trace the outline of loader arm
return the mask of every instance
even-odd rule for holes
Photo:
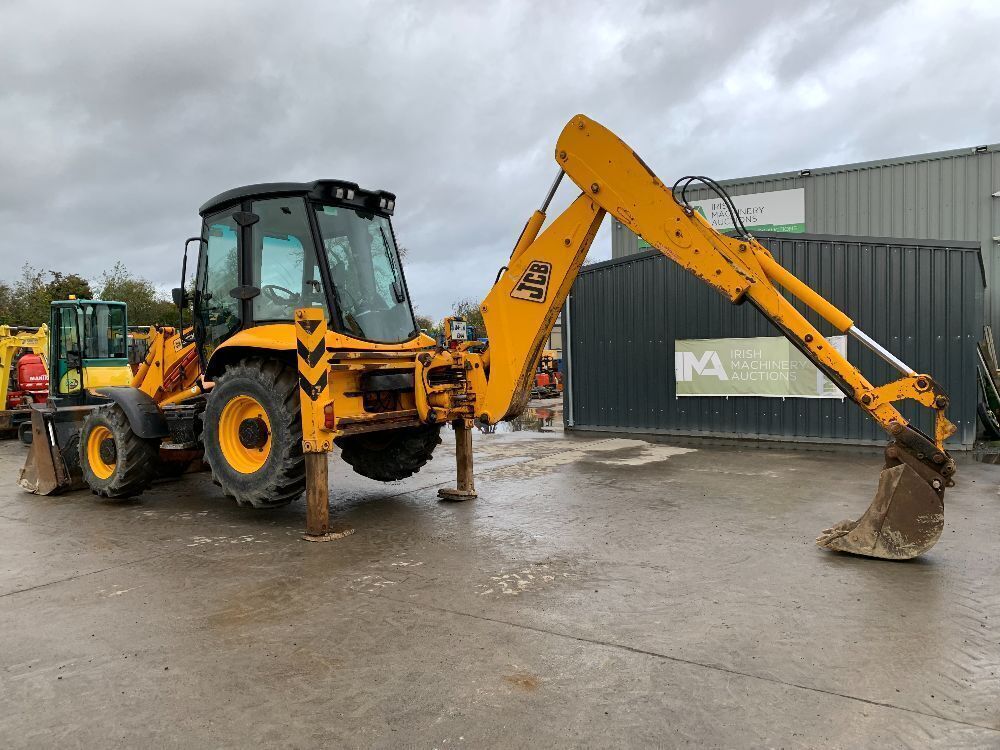
[[[487,388],[477,405],[480,419],[490,423],[519,414],[526,404],[536,362],[605,213],[609,213],[667,257],[720,292],[734,304],[749,301],[853,401],[885,429],[891,437],[878,492],[868,512],[857,522],[844,522],[824,532],[817,543],[827,548],[878,557],[909,558],[933,546],[943,529],[943,494],[956,468],[943,443],[956,430],[944,415],[949,399],[929,375],[918,374],[859,330],[850,318],[782,267],[767,249],[751,236],[731,237],[719,233],[701,215],[683,203],[622,140],[596,122],[580,114],[565,125],[554,152],[559,169],[581,188],[582,194],[542,232],[545,211],[559,181],[558,177],[542,208],[530,217],[512,255],[481,307],[489,338]],[[851,335],[899,370],[902,377],[886,385],[874,386],[783,296],[782,289],[818,314],[836,330]],[[935,411],[935,434],[929,438],[908,422],[893,404],[908,398]]]

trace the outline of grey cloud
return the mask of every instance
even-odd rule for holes
[[[931,5],[917,4],[761,2],[537,3],[357,3],[175,2],[131,4],[93,0],[87,3],[8,2],[0,8],[0,223],[0,256],[9,279],[22,262],[95,276],[118,259],[165,287],[176,283],[181,242],[197,230],[196,209],[205,199],[229,187],[250,182],[341,177],[398,193],[397,233],[408,248],[409,286],[422,311],[441,316],[458,297],[483,295],[554,174],[552,150],[561,126],[576,112],[587,112],[618,132],[666,179],[692,171],[726,177],[983,142],[1000,114],[990,78],[999,57],[988,40],[990,6],[974,6],[938,32],[938,45],[922,49],[904,66],[899,53],[926,23],[942,24]],[[810,87],[828,90],[828,99],[817,104],[801,93]],[[868,53],[876,70],[854,70],[851,60]],[[610,255],[606,232],[591,252],[596,258]],[[564,186],[560,206],[573,197]]]

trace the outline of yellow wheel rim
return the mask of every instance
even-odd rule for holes
[[[271,428],[267,414],[263,406],[253,397],[246,395],[240,395],[231,399],[223,408],[219,421],[219,442],[223,455],[230,466],[237,471],[244,474],[251,474],[261,469],[269,457],[271,445]]]
[[[89,432],[86,448],[88,463],[92,471],[97,478],[104,480],[109,479],[114,473],[116,466],[116,461],[107,462],[101,457],[101,445],[106,440],[114,440],[112,433],[108,428],[102,425],[97,425]]]

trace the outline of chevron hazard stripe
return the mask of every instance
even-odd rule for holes
[[[300,388],[311,401],[317,401],[327,388],[328,380],[328,369],[324,357],[326,349],[326,321],[322,310],[306,308],[296,312],[297,358]]]
[[[324,311],[316,308],[302,308],[295,311],[296,350],[304,453],[314,453],[329,450],[330,444],[329,436],[323,433],[326,423],[324,409],[330,405],[329,388],[329,368],[326,355],[327,322]]]

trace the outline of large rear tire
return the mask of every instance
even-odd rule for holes
[[[977,405],[977,412],[984,429],[984,433],[989,440],[996,440],[1000,439],[1000,422],[994,412],[985,404],[981,402]]]
[[[135,435],[123,410],[116,404],[96,409],[86,417],[81,433],[78,452],[83,479],[93,492],[99,496],[114,499],[127,498],[139,495],[148,488],[156,476],[159,461],[158,452],[158,441],[140,438]]]
[[[342,437],[334,440],[342,451],[342,457],[358,474],[382,482],[396,481],[411,476],[432,459],[434,449],[441,443],[439,424],[414,427]]]
[[[297,373],[294,368],[274,359],[248,358],[228,367],[217,379],[207,402],[204,417],[204,457],[211,469],[213,479],[227,496],[234,498],[239,505],[257,508],[273,508],[286,505],[300,496],[305,488],[305,473]]]

